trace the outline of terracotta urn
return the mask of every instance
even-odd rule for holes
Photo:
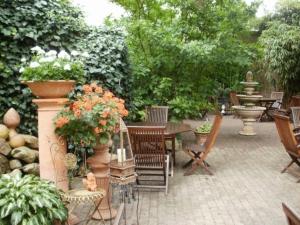
[[[48,99],[62,98],[67,96],[74,88],[75,84],[75,80],[50,80],[48,81],[23,81],[22,83],[26,84],[31,90],[34,95],[41,98]]]
[[[20,116],[18,112],[13,108],[10,108],[5,114],[3,118],[3,122],[9,129],[13,129],[14,130],[19,126],[20,122]]]
[[[94,213],[93,218],[96,219],[100,220],[102,215],[103,220],[108,220],[113,218],[116,216],[117,212],[114,208],[111,207],[111,196],[112,198],[109,177],[110,170],[109,165],[111,158],[111,156],[109,152],[109,148],[112,144],[112,140],[110,139],[107,144],[97,144],[94,148],[94,155],[88,158],[87,162],[90,167],[96,178],[96,180],[97,186],[103,188],[108,193],[104,199],[102,201],[100,206],[99,207],[100,213],[101,211],[101,217],[97,211]]]
[[[203,145],[206,141],[210,133],[200,133],[195,131],[194,133],[196,138],[196,143],[200,145]]]

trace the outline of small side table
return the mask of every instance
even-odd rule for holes
[[[99,188],[94,192],[92,192],[85,189],[76,189],[65,192],[61,194],[62,200],[67,203],[70,207],[69,210],[69,214],[73,214],[72,213],[75,209],[77,207],[81,204],[86,203],[92,203],[92,205],[89,210],[88,213],[84,219],[79,222],[80,223],[86,221],[85,224],[87,225],[92,219],[93,214],[97,212],[99,213],[102,223],[105,224],[104,220],[101,215],[100,210],[98,209],[103,199],[106,195],[106,191],[103,189]],[[67,224],[69,225],[68,221]]]

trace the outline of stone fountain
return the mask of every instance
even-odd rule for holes
[[[240,133],[238,134],[249,136],[257,135],[256,134],[253,127],[253,122],[256,122],[266,108],[265,107],[257,106],[256,105],[263,96],[261,95],[254,94],[255,92],[255,87],[260,83],[253,81],[253,75],[251,71],[249,71],[246,75],[246,82],[241,82],[241,84],[245,86],[244,90],[245,94],[241,94],[237,96],[242,104],[241,106],[232,106],[235,111],[240,117],[243,122],[244,126],[242,130],[238,132]]]

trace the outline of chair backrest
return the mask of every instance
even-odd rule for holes
[[[276,114],[272,117],[274,118],[278,133],[282,142],[284,146],[287,151],[292,152],[298,155],[297,142],[294,135],[289,119],[289,117],[277,114]]]
[[[292,96],[291,99],[290,103],[290,107],[295,107],[300,106],[300,96],[298,95],[299,96],[295,95],[297,96]]]
[[[147,114],[146,121],[156,123],[167,123],[168,121],[168,111],[169,107],[167,106],[151,106],[146,108]]]
[[[300,225],[300,218],[287,206],[283,203],[282,204],[283,210],[287,218],[288,224],[289,225]]]
[[[222,115],[219,113],[215,116],[212,128],[210,133],[205,143],[205,147],[204,154],[202,158],[205,159],[208,154],[211,150],[214,145],[220,129],[222,120]]]
[[[282,100],[283,102],[284,92],[272,92],[270,97],[276,99],[276,103],[275,101],[272,106],[275,108],[281,108]]]
[[[300,107],[291,107],[292,115],[293,122],[294,126],[294,128],[296,128],[300,127]]]
[[[237,93],[233,91],[232,90],[229,94],[230,98],[230,101],[233,106],[240,105],[239,98],[238,100]]]
[[[270,97],[275,99],[279,102],[282,102],[284,96],[284,92],[271,92],[271,96]]]
[[[146,126],[132,126],[128,128],[133,154],[135,158],[136,166],[139,167],[165,167],[165,153],[166,155],[165,149],[164,134],[165,126],[155,126],[150,127]]]

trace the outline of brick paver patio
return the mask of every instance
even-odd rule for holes
[[[287,224],[281,206],[281,202],[285,202],[298,213],[300,213],[300,184],[295,183],[300,176],[300,169],[295,165],[285,173],[281,174],[281,170],[290,160],[279,140],[275,124],[271,122],[254,124],[258,135],[254,137],[241,136],[237,134],[242,125],[241,120],[230,117],[225,117],[214,149],[207,159],[215,176],[210,176],[204,171],[200,169],[193,175],[187,177],[183,176],[184,171],[181,166],[189,159],[182,151],[177,151],[177,164],[175,170],[174,177],[170,178],[169,193],[166,197],[164,192],[140,192],[139,199],[139,225],[146,225],[240,225],[278,225]],[[137,201],[127,206],[127,224],[131,225],[136,224],[136,213]],[[185,134],[183,138],[188,138],[193,134]],[[195,126],[195,122],[187,121]]]

